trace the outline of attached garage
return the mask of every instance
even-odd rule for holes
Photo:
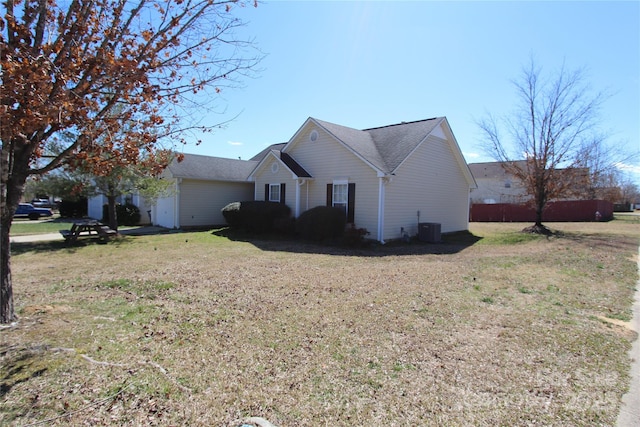
[[[231,202],[249,200],[253,200],[253,183],[241,182],[214,182],[198,180],[183,180],[180,187],[179,202],[179,221],[180,227],[194,227],[212,225],[220,225],[225,224],[225,220],[221,212],[222,208]]]
[[[220,210],[229,203],[236,201],[253,200],[254,194],[254,183],[247,181],[247,177],[258,162],[205,156],[186,154],[181,162],[173,161],[163,175],[163,179],[173,180],[174,187],[171,195],[158,200],[152,216],[153,223],[166,228],[180,228],[212,226],[226,224]]]

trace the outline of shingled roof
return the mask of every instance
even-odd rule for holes
[[[369,163],[380,170],[389,173],[393,172],[444,119],[444,117],[437,117],[424,120],[399,123],[380,127],[358,130],[315,119],[313,120]]]
[[[175,178],[182,178],[215,181],[246,181],[248,176],[258,163],[258,161],[233,159],[190,154],[184,154],[183,162],[173,161],[167,168]]]

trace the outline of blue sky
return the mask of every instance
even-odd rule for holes
[[[512,82],[532,55],[545,72],[553,72],[565,64],[567,68],[585,68],[592,88],[610,93],[601,110],[602,128],[612,133],[611,142],[622,144],[629,153],[640,151],[640,2],[555,2],[459,2],[272,1],[236,10],[239,17],[247,22],[242,35],[255,38],[257,46],[266,54],[257,77],[243,80],[243,88],[224,90],[221,102],[226,110],[224,114],[207,113],[204,123],[213,124],[238,116],[224,128],[203,136],[201,145],[187,145],[184,152],[224,157],[248,159],[270,144],[287,141],[309,116],[359,129],[442,116],[447,117],[468,163],[493,160],[482,152],[477,121],[489,112],[496,115],[508,114],[515,106],[515,93]],[[640,185],[640,159],[635,159],[637,173],[631,177]]]

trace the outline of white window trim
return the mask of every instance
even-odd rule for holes
[[[269,199],[268,201],[276,202],[280,202],[281,198],[281,193],[280,195],[281,190],[281,186],[278,182],[278,184],[271,184],[270,182],[269,187]],[[275,200],[271,198],[272,194],[272,188],[275,188],[273,187],[277,187],[278,200]]]
[[[345,199],[344,203],[341,202],[340,205],[344,204],[345,211],[345,215],[348,211],[348,202],[349,198],[348,191],[348,184],[349,184],[348,180],[334,180],[332,184],[333,184],[332,191],[333,192],[332,197],[332,206],[336,206],[336,190],[337,186],[346,186]]]

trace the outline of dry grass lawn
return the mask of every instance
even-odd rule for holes
[[[636,219],[594,224],[549,224],[564,234],[549,239],[517,233],[527,224],[471,224],[472,235],[449,236],[444,244],[391,245],[351,251],[284,241],[234,240],[217,231],[126,237],[106,245],[88,243],[70,248],[61,243],[14,244],[13,273],[15,298],[20,322],[0,332],[0,425],[150,425],[239,426],[247,416],[262,416],[278,426],[512,426],[545,425],[580,426],[613,425],[629,381],[627,353],[636,334],[626,328],[637,278],[637,260],[640,228]]]

